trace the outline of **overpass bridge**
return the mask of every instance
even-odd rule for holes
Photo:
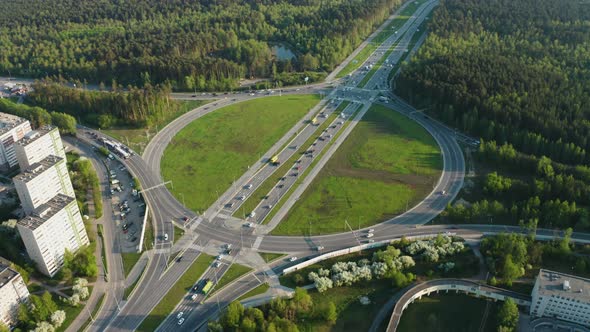
[[[400,298],[396,303],[387,328],[387,332],[395,332],[398,326],[403,312],[407,306],[423,296],[427,296],[434,292],[444,291],[448,293],[449,290],[479,297],[483,297],[495,300],[504,301],[509,298],[513,299],[517,305],[530,307],[531,303],[531,297],[526,295],[487,285],[464,279],[436,279],[419,284],[411,288],[405,293]]]

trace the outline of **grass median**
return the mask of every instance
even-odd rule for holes
[[[277,227],[272,231],[273,235],[299,235],[335,233],[355,228],[367,227],[400,214],[421,200],[431,191],[439,176],[442,168],[442,158],[439,147],[427,131],[418,124],[396,112],[382,106],[374,105],[365,115]]]
[[[329,149],[338,139],[350,124],[350,120],[347,120],[344,124],[343,128],[337,132],[333,139],[330,141],[314,159],[308,168],[300,175],[296,181],[286,193],[282,196],[277,204],[265,218],[263,221],[263,225],[269,223],[287,201],[288,199],[298,187],[298,186],[302,184],[307,175],[313,170],[317,163],[321,160],[324,155]],[[354,119],[360,108],[357,108],[349,118],[350,119]]]
[[[282,163],[272,176],[268,177],[240,207],[233,215],[236,217],[245,219],[246,215],[255,209],[258,205],[274,187],[278,182],[288,171],[301,156],[304,152],[308,150],[311,145],[322,132],[332,123],[339,113],[343,111],[349,103],[348,101],[344,101],[339,106],[316,130],[299,148],[290,158]]]
[[[235,263],[234,262],[218,281],[215,285],[214,290],[208,295],[210,296],[218,291],[228,284],[249,272],[252,271],[252,268]]]
[[[263,283],[250,291],[241,296],[236,300],[239,301],[258,295],[263,294],[268,291],[270,287],[267,283]]]
[[[141,257],[142,253],[121,253],[122,260],[123,264],[124,272],[125,277],[127,277],[139,259]]]
[[[207,255],[202,253],[182,276],[178,280],[139,326],[137,331],[154,331],[159,325],[170,313],[182,299],[200,277],[211,264],[215,260],[213,256]]]
[[[394,19],[381,31],[376,35],[374,39],[367,44],[366,47],[361,50],[354,59],[350,62],[338,73],[336,77],[339,78],[343,77],[351,73],[362,65],[367,59],[379,46],[399,29],[411,17],[418,7],[423,1],[420,1],[416,3],[413,2],[409,4],[400,12],[399,16]]]
[[[286,256],[286,254],[279,253],[275,253],[259,252],[259,254],[263,259],[266,263],[268,263],[280,258]]]
[[[171,192],[179,199],[183,200],[188,208],[194,211],[204,211],[250,167],[254,167],[258,161],[282,136],[308,113],[319,101],[319,95],[294,95],[290,96],[260,98],[231,105],[208,114],[188,125],[177,134],[165,151],[162,160],[162,175],[168,181],[172,181]]]

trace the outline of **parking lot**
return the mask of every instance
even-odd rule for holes
[[[114,218],[113,219],[118,229],[117,235],[123,252],[136,252],[141,234],[141,228],[145,214],[145,203],[141,197],[133,187],[134,183],[132,177],[123,164],[115,159],[105,158],[104,162],[109,173],[110,190],[112,209]]]

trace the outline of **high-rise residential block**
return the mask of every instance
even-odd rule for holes
[[[15,143],[16,158],[22,171],[28,168],[33,164],[39,162],[49,156],[57,156],[65,160],[66,158],[65,152],[57,126],[45,126],[37,130],[31,131],[25,135],[22,139]]]
[[[0,167],[6,169],[14,167],[18,165],[18,162],[16,156],[14,143],[25,137],[26,134],[32,130],[28,120],[6,113],[0,113]]]

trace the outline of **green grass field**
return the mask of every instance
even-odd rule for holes
[[[157,132],[159,130],[175,119],[187,112],[192,110],[211,101],[195,100],[189,101],[173,101],[179,104],[178,108],[173,112],[168,113],[163,121],[146,128],[114,128],[101,131],[116,139],[130,147],[139,154],[141,154],[151,139]]]
[[[237,279],[248,272],[252,271],[252,268],[235,263],[230,266],[230,267],[220,279],[219,279],[214,288],[209,295],[213,294],[228,284]]]
[[[401,318],[397,331],[403,332],[418,331],[424,332],[445,331],[461,332],[478,331],[482,322],[482,318],[486,307],[486,300],[472,297],[465,295],[450,294],[428,296],[416,301],[408,306]],[[496,331],[496,315],[501,302],[490,302],[490,309],[487,317],[485,326],[482,331],[491,332]]]
[[[123,264],[124,272],[125,277],[127,277],[130,272],[137,262],[138,261],[142,254],[140,253],[121,253],[122,260]]]
[[[442,165],[442,157],[440,151],[433,138],[419,125],[396,112],[381,106],[375,105],[369,110],[279,225],[271,232],[276,235],[302,235],[313,234],[326,234],[348,230],[345,219],[352,228],[366,227],[398,215],[418,202],[431,191],[439,176]]]
[[[162,161],[162,175],[167,180],[173,181],[173,188],[169,186],[173,194],[179,199],[184,198],[187,207],[195,211],[204,211],[215,201],[217,197],[230,187],[235,179],[239,178],[250,166],[255,168],[258,159],[309,111],[320,100],[318,95],[297,95],[294,96],[270,97],[252,100],[229,106],[211,113],[190,124],[177,134],[165,151]]]
[[[282,257],[286,256],[286,254],[277,253],[273,253],[259,252],[259,254],[264,260],[264,261],[268,263]]]
[[[137,331],[154,331],[159,325],[170,313],[200,277],[213,261],[214,257],[202,253],[182,276],[154,308],[137,329]]]
[[[238,298],[237,301],[239,301],[264,293],[270,289],[270,286],[266,283],[264,283],[260,285],[248,292]]]

